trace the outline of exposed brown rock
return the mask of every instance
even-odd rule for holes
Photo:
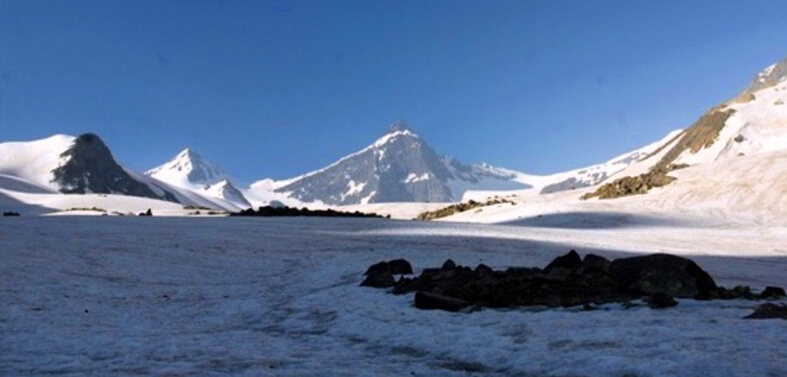
[[[418,215],[416,219],[426,221],[450,216],[455,214],[482,207],[509,203],[512,205],[516,204],[509,200],[496,197],[483,202],[478,202],[470,199],[468,202],[455,204],[439,209],[432,211],[427,211]]]
[[[584,194],[580,199],[585,200],[595,197],[602,199],[611,199],[625,196],[646,194],[652,188],[665,186],[675,180],[676,178],[669,176],[664,171],[656,171],[633,177],[630,176],[617,179],[612,182],[602,185],[594,192]]]
[[[694,154],[712,145],[725,125],[727,120],[734,114],[734,110],[730,109],[714,108],[702,116],[689,128],[680,134],[676,143],[649,172],[638,176],[626,176],[601,186],[594,192],[583,195],[580,199],[585,200],[595,197],[602,199],[611,199],[625,196],[646,194],[652,188],[665,186],[677,179],[667,175],[671,171],[687,167],[687,164],[675,164],[674,161],[687,150]],[[667,145],[676,139],[672,139]],[[660,152],[663,148],[654,153]]]

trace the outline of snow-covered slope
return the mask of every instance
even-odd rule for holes
[[[60,134],[43,139],[27,142],[6,142],[0,143],[0,174],[16,177],[34,185],[47,188],[53,192],[57,192],[60,188],[58,184],[54,182],[52,171],[62,163],[63,159],[60,155],[73,145],[75,137]]]
[[[169,161],[155,168],[149,170],[144,174],[174,186],[196,192],[204,196],[221,199],[241,208],[248,208],[250,204],[241,191],[234,186],[227,175],[217,166],[204,158],[194,151],[188,148],[182,151]]]
[[[669,172],[678,180],[662,188],[652,190],[646,195],[638,195],[610,200],[579,201],[579,197],[596,189],[592,188],[556,194],[541,198],[520,194],[519,199],[525,206],[488,208],[480,213],[464,213],[448,218],[454,221],[503,222],[523,219],[536,223],[547,222],[549,218],[538,220],[537,216],[571,213],[581,217],[593,212],[646,213],[667,213],[691,216],[718,218],[769,225],[787,226],[787,104],[787,68],[787,61],[782,61],[760,72],[746,91],[732,100],[712,109],[689,128],[670,135],[646,148],[651,154],[613,175],[611,179],[642,174],[676,164],[689,166]],[[495,194],[486,192],[486,197]]]
[[[270,196],[265,190],[307,203],[315,202],[336,205],[393,202],[448,202],[460,199],[467,189],[494,189],[499,190],[528,188],[527,184],[517,181],[516,174],[484,164],[468,166],[452,158],[440,156],[401,120],[391,125],[387,133],[366,148],[349,155],[326,167],[291,179],[279,182],[264,180],[253,184],[251,191],[260,196]]]

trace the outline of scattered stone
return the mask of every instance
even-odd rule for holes
[[[648,302],[649,307],[656,309],[661,309],[673,307],[677,306],[678,302],[671,296],[663,293],[658,293],[651,296]]]
[[[456,268],[456,264],[453,260],[449,259],[447,260],[446,260],[442,266],[441,270],[452,270]]]
[[[765,303],[756,308],[754,312],[747,316],[743,318],[748,319],[769,319],[778,318],[787,320],[787,305],[777,305],[773,303]]]
[[[442,295],[434,293],[417,291],[415,295],[414,304],[416,308],[426,310],[432,310],[437,309],[452,312],[457,312],[462,310],[471,306],[471,304],[465,301]]]

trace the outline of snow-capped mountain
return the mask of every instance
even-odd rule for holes
[[[218,198],[232,203],[239,207],[244,208],[250,207],[250,204],[241,191],[234,186],[226,174],[217,166],[204,158],[194,151],[187,148],[179,153],[169,161],[144,173],[146,175],[175,186],[196,192],[209,197]]]
[[[252,185],[252,190],[271,190],[277,194],[304,202],[319,202],[331,205],[337,205],[391,202],[448,202],[461,199],[464,192],[469,189],[492,189],[499,190],[528,188],[527,184],[517,181],[517,174],[483,164],[466,165],[455,159],[439,155],[401,120],[393,123],[385,134],[366,148],[349,155],[326,167],[289,180],[277,182],[261,181]]]
[[[200,192],[210,197],[219,198],[234,204],[242,208],[249,208],[251,205],[242,192],[237,188],[227,179],[226,179],[208,187]]]
[[[2,143],[3,159],[0,163],[0,173],[14,175],[39,185],[67,194],[84,194],[88,193],[125,195],[152,198],[176,202],[174,194],[165,190],[154,190],[146,184],[134,179],[127,171],[116,162],[109,149],[97,135],[88,133],[75,138],[63,135],[57,135],[50,138],[28,143]]]
[[[224,200],[207,197],[189,190],[183,189],[135,172],[122,166],[116,162],[110,150],[97,135],[88,133],[77,137],[65,135],[57,135],[44,139],[27,142],[10,142],[0,143],[0,189],[4,195],[18,197],[33,194],[48,194],[41,197],[25,198],[31,201],[52,204],[58,208],[71,203],[86,203],[77,196],[90,196],[96,201],[112,205],[113,201],[103,199],[106,195],[156,199],[146,202],[148,206],[157,201],[161,201],[231,211],[239,210],[238,206]],[[52,195],[72,194],[69,200],[53,200]],[[227,191],[225,185],[217,186],[216,191]],[[160,205],[168,208],[172,205]]]

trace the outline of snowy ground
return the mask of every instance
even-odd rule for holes
[[[487,310],[465,314],[412,309],[412,296],[395,296],[359,286],[365,268],[378,260],[405,257],[418,269],[441,264],[447,257],[471,266],[482,262],[497,268],[513,265],[542,265],[570,248],[614,257],[633,252],[669,251],[692,256],[723,285],[748,284],[759,290],[766,285],[787,286],[787,236],[783,229],[652,217],[586,215],[584,222],[566,222],[556,219],[507,225],[429,223],[375,219],[147,218],[96,217],[0,218],[0,375],[130,376],[468,376],[787,376],[787,320],[741,320],[759,303],[746,301],[681,302],[678,308],[660,311],[639,307],[625,310],[614,304],[590,313],[571,310]]]

